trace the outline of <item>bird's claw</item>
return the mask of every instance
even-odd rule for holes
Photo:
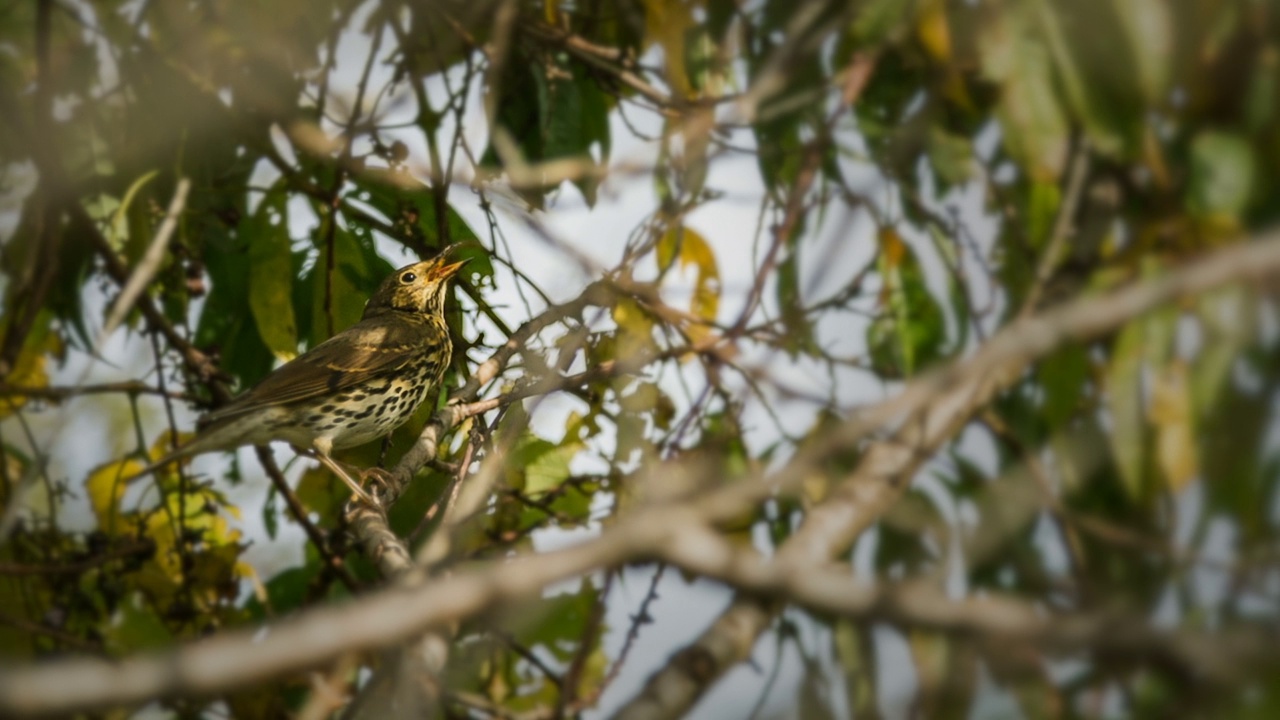
[[[391,471],[378,467],[366,468],[360,472],[361,485],[365,487],[366,491],[380,506],[385,505],[385,501],[390,498],[393,493],[395,475]]]

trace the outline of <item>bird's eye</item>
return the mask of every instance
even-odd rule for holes
[[[400,279],[403,284],[409,284],[415,281],[417,278],[416,274],[412,272],[407,272],[402,275]]]

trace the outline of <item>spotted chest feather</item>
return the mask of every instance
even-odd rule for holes
[[[316,435],[332,437],[334,447],[352,447],[386,435],[407,421],[440,383],[444,369],[444,361],[438,354],[426,354],[408,366],[391,373],[384,373],[328,398],[322,403],[298,409],[296,421]]]

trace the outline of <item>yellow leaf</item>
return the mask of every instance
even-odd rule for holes
[[[929,0],[922,9],[919,15],[916,28],[917,34],[921,43],[932,58],[939,63],[949,63],[952,53],[952,48],[944,0]]]
[[[683,0],[644,0],[645,14],[645,46],[657,44],[662,47],[665,58],[666,77],[675,93],[683,97],[690,98],[697,94],[689,81],[686,66],[686,36],[695,23],[691,10],[694,4]]]
[[[660,267],[670,267],[673,262],[678,261],[681,268],[693,267],[696,273],[694,291],[690,303],[690,311],[695,315],[709,322],[716,322],[721,289],[718,265],[713,250],[704,237],[690,228],[679,226],[670,229],[664,234],[657,246],[657,257]],[[697,326],[686,329],[695,340],[706,332],[706,327]]]
[[[926,630],[916,630],[909,633],[908,641],[918,680],[922,690],[927,696],[938,692],[949,675],[949,650],[947,636]]]
[[[635,358],[647,355],[653,347],[653,320],[634,301],[626,298],[620,298],[612,310],[613,319],[618,326],[617,358]]]
[[[28,388],[42,388],[48,386],[47,359],[49,354],[60,354],[63,349],[62,341],[56,334],[46,329],[34,333],[26,339],[25,347],[16,359],[13,369],[7,378],[7,383],[15,387]],[[0,419],[7,417],[27,403],[28,397],[14,394],[0,398]]]
[[[815,472],[807,475],[802,480],[801,485],[803,497],[810,503],[815,505],[825,500],[829,493],[831,482],[829,477],[823,473]]]
[[[86,480],[85,485],[93,511],[97,518],[99,527],[103,529],[113,528],[120,513],[120,504],[131,478],[143,469],[143,465],[135,459],[125,459],[105,464],[92,471]]]
[[[1153,376],[1148,417],[1156,429],[1156,460],[1171,490],[1176,493],[1186,486],[1198,473],[1199,468],[1193,424],[1193,415],[1186,363],[1180,359],[1175,359]]]

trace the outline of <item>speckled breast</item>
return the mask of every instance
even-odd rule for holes
[[[326,399],[323,404],[301,409],[301,423],[317,436],[331,436],[335,449],[360,445],[389,434],[411,417],[422,403],[434,394],[444,370],[444,360],[424,356],[415,363],[396,372],[381,375]]]

